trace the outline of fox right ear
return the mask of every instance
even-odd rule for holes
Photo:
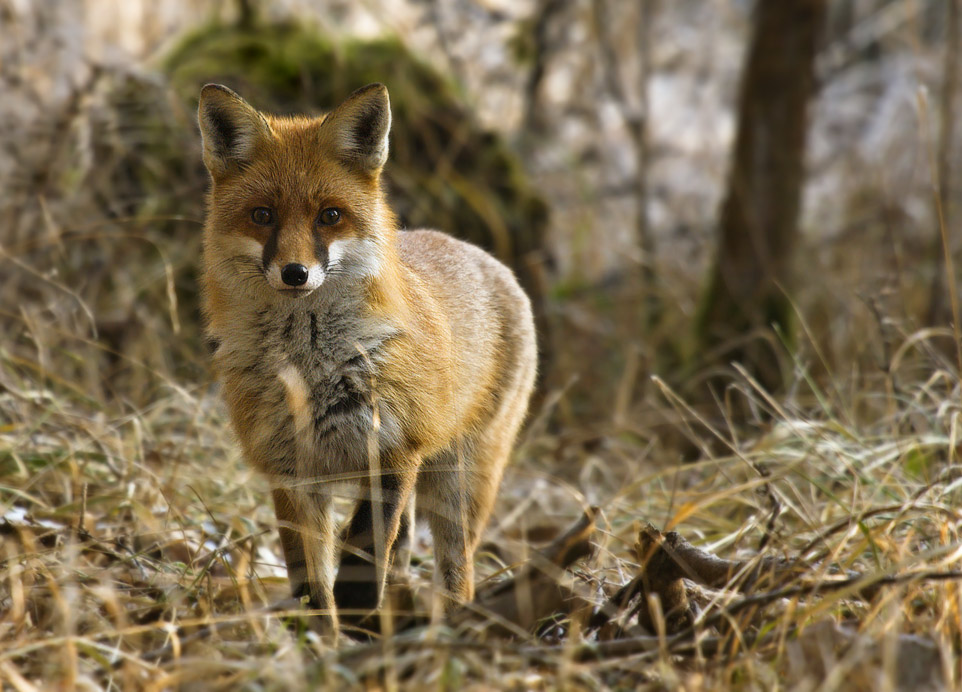
[[[361,88],[354,92],[324,120],[323,127],[333,132],[335,147],[339,155],[345,162],[375,176],[385,164],[388,156],[388,138],[391,125],[391,108],[387,89],[383,84],[375,83]]]
[[[203,142],[203,160],[212,176],[219,177],[249,162],[260,142],[271,135],[270,127],[262,115],[228,87],[216,84],[207,84],[201,91],[198,112],[198,119]]]

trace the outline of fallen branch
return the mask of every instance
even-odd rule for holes
[[[465,605],[450,617],[451,625],[460,628],[467,627],[476,628],[487,636],[509,636],[526,635],[536,623],[550,617],[561,617],[590,604],[562,583],[566,568],[591,553],[590,541],[595,529],[595,521],[600,509],[596,507],[588,508],[580,519],[542,551],[535,553],[514,578],[494,585],[479,592],[474,601]]]
[[[636,577],[618,591],[590,620],[589,627],[595,629],[603,626],[627,609],[630,603],[638,599],[638,603],[626,619],[637,618],[639,624],[650,632],[659,631],[659,619],[664,619],[665,632],[671,634],[680,632],[692,626],[698,614],[697,607],[691,602],[685,580],[713,588],[736,588],[744,592],[758,585],[764,575],[771,581],[779,581],[785,578],[797,578],[807,566],[774,558],[743,560],[725,560],[693,546],[676,532],[663,533],[650,523],[640,530],[634,549],[641,566]],[[650,602],[655,597],[659,600],[661,613],[651,613]]]

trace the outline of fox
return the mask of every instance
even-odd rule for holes
[[[337,642],[340,611],[372,614],[382,607],[389,572],[403,570],[416,512],[427,520],[433,537],[435,582],[443,613],[474,598],[474,556],[530,402],[536,376],[537,348],[531,304],[510,269],[479,247],[434,230],[402,230],[382,186],[392,120],[388,89],[380,83],[361,87],[333,110],[321,116],[279,116],[258,111],[228,87],[208,83],[200,92],[198,115],[203,161],[210,175],[200,277],[205,332],[212,349],[212,367],[245,461],[268,480],[293,597],[310,606],[324,635]],[[352,499],[354,508],[339,531],[334,506],[336,497]]]

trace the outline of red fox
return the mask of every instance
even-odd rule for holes
[[[261,114],[227,87],[209,84],[200,92],[199,115],[204,161],[212,178],[204,236],[202,288],[207,334],[214,348],[213,365],[246,460],[269,478],[293,595],[320,611],[322,629],[337,638],[339,610],[379,609],[392,557],[412,530],[414,497],[429,522],[434,541],[436,581],[444,590],[446,608],[473,598],[473,556],[526,411],[536,375],[536,340],[530,304],[510,270],[481,249],[431,230],[400,231],[379,180],[387,158],[391,115],[388,90],[378,83],[363,87],[325,117],[288,117]],[[338,538],[332,499],[343,491],[358,499],[356,510]],[[360,579],[369,554],[374,555],[374,578]]]

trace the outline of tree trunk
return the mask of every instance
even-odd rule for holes
[[[696,324],[702,357],[708,366],[738,362],[764,386],[774,391],[784,385],[777,338],[772,326],[790,334],[791,308],[785,292],[790,286],[790,257],[795,244],[803,183],[808,105],[815,91],[814,65],[818,37],[825,20],[827,0],[757,0],[750,48],[743,69],[738,108],[738,125],[726,195],[720,210],[717,254]]]
[[[951,241],[956,216],[953,201],[953,169],[951,155],[954,148],[955,102],[959,78],[958,63],[962,38],[960,34],[960,0],[949,0],[946,5],[946,33],[940,115],[940,129],[936,152],[936,174],[935,216],[939,227],[936,232],[933,246],[932,255],[935,270],[930,290],[927,324],[933,326],[943,326],[956,321],[952,308],[951,294],[956,288],[955,277],[946,272],[946,266],[953,266],[954,245]],[[944,344],[946,355],[957,356],[957,344]]]

